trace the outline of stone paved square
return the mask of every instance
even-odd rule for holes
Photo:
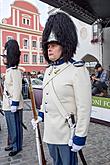
[[[0,135],[0,165],[38,165],[38,161],[36,145],[35,137],[35,133],[30,122],[33,116],[32,117],[32,112],[30,109],[29,103],[25,105],[25,107],[23,116],[24,118],[24,122],[28,129],[28,131],[24,130],[23,149],[22,151],[15,156],[13,157],[9,157],[8,154],[9,152],[4,151],[7,141],[7,131],[5,119],[0,113],[0,117],[1,128]],[[91,123],[90,124],[88,135],[86,148],[83,149],[84,154],[87,161],[88,165],[110,165],[110,127],[109,127],[102,125]],[[46,144],[44,144],[45,155],[46,157],[47,165],[52,165],[52,161],[49,155],[48,150]],[[40,124],[41,134],[43,133],[43,124]],[[79,161],[79,165],[82,165],[82,162],[80,160],[79,156],[78,155]]]

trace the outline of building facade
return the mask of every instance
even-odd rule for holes
[[[42,51],[42,43],[41,43],[43,27],[41,26],[39,12],[37,8],[32,4],[28,2],[21,0],[15,0],[13,4],[11,4],[11,16],[8,18],[4,18],[0,24],[0,54],[3,54],[3,51],[5,43],[10,39],[16,39],[18,42],[20,47],[21,53],[20,65],[19,65],[22,70],[28,72],[36,71],[45,70],[46,63],[43,56]],[[5,71],[5,67],[2,62],[2,59],[0,59],[1,63],[1,73],[4,73]]]

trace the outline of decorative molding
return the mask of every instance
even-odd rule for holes
[[[82,27],[80,31],[80,35],[82,39],[86,39],[87,37],[87,28],[86,27]]]
[[[31,16],[27,14],[22,14],[22,17],[31,19]]]
[[[19,10],[17,10],[17,25],[19,28]]]
[[[10,5],[15,9],[16,9],[20,11],[24,11],[29,13],[33,15],[36,14],[34,15],[39,15],[39,13],[35,13],[28,10],[17,7],[14,7],[16,6]]]
[[[15,9],[11,10],[13,11],[12,18],[13,22],[13,26],[15,26]]]
[[[25,28],[21,27],[23,28],[19,27],[18,27],[11,25],[6,24],[4,25],[5,24],[0,24],[0,29],[4,29],[13,31],[22,32],[30,34],[30,33],[34,35],[37,35],[42,36],[42,32],[37,30],[34,31],[33,29],[29,29]]]

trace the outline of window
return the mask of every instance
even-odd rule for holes
[[[26,39],[24,39],[23,47],[26,49],[28,48],[28,40]]]
[[[92,38],[91,43],[103,42],[103,32],[102,34],[103,30],[102,32],[102,26],[100,22],[100,20],[96,22],[92,25]]]
[[[93,39],[98,38],[98,24],[94,24],[92,28],[94,29],[92,29],[93,31]]]
[[[44,58],[41,54],[40,56],[40,63],[43,63],[44,62]]]
[[[37,42],[36,41],[32,41],[32,47],[36,48],[37,46]]]
[[[14,38],[12,36],[8,36],[7,39],[8,42],[11,38],[12,39]]]
[[[26,24],[26,21],[24,17],[23,20],[23,24]]]
[[[32,57],[32,61],[33,63],[37,63],[37,55],[33,55]]]
[[[26,18],[23,18],[22,21],[22,23],[26,25],[30,25],[30,19]]]
[[[25,63],[29,62],[29,55],[28,54],[24,54],[24,61]]]
[[[30,23],[30,20],[28,18],[27,20],[27,25],[31,24]]]

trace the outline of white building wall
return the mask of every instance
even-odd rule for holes
[[[82,22],[83,21],[80,21],[75,18],[71,17],[76,26],[78,34],[78,38],[79,42],[76,55],[75,54],[75,58],[82,58],[86,55],[88,54],[93,56],[97,59],[99,60],[100,58],[101,55],[102,57],[100,50],[100,45],[99,43],[93,44],[91,44],[92,36],[92,26]]]

